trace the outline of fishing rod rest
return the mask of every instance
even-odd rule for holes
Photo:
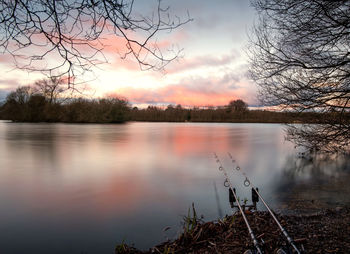
[[[252,196],[252,202],[255,203],[259,202],[259,196],[257,192],[260,190],[257,188],[256,189],[252,188],[251,190]]]
[[[233,188],[233,192],[231,188],[227,189],[229,190],[229,200],[231,208],[233,208],[234,204],[236,201],[235,195],[232,193],[235,192],[236,194],[236,190],[237,189]]]
[[[250,211],[252,209],[257,210],[257,208],[256,203],[259,202],[259,195],[257,194],[258,188],[256,188],[256,192],[254,188],[253,187],[251,191],[252,195],[252,203],[251,205],[243,204],[241,206],[243,209],[244,211],[247,207]],[[229,201],[231,208],[238,208],[238,205],[235,205],[236,201],[237,201],[235,197],[234,192],[236,195],[236,190],[237,189],[233,188],[233,192],[231,188],[229,188]]]

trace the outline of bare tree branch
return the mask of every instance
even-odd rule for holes
[[[110,37],[122,38],[125,50],[120,52],[122,59],[132,55],[139,64],[141,69],[161,69],[178,56],[181,50],[172,49],[171,54],[166,54],[156,45],[156,37],[161,32],[169,32],[191,21],[189,15],[183,20],[177,17],[172,19],[169,12],[169,7],[165,8],[161,6],[161,0],[157,0],[157,7],[155,13],[149,17],[138,14],[134,7],[134,0],[0,0],[0,49],[3,53],[12,55],[14,62],[18,68],[33,71],[39,71],[50,77],[64,77],[69,86],[74,84],[76,76],[91,71],[92,67],[107,61],[103,53],[105,46],[104,40]]]
[[[348,143],[348,138],[340,129],[348,130],[349,122],[350,100],[350,1],[338,0],[333,1],[321,0],[252,0],[253,5],[259,13],[259,23],[254,27],[250,50],[250,74],[252,78],[259,86],[259,97],[264,105],[278,105],[284,108],[302,111],[332,112],[336,117],[326,126],[332,126],[329,130],[329,136],[323,139],[325,146],[330,143],[329,137],[335,138],[335,134],[343,135],[343,142],[338,140],[340,144]],[[305,128],[301,136],[305,137],[306,129],[312,135],[318,128]],[[325,135],[326,131],[322,129],[321,133]],[[301,133],[294,130],[294,134]],[[319,143],[323,140],[318,138]]]

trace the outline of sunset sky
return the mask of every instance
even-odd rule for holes
[[[170,5],[170,12],[185,19],[188,11],[193,21],[161,37],[159,43],[161,47],[170,47],[174,44],[183,49],[181,57],[167,66],[165,72],[153,71],[141,71],[136,63],[131,59],[123,60],[116,54],[110,51],[104,52],[110,64],[105,64],[94,70],[94,80],[87,80],[88,92],[97,98],[109,94],[116,94],[126,97],[132,104],[141,106],[151,104],[157,105],[180,104],[187,106],[204,106],[211,105],[216,106],[228,104],[230,100],[239,98],[245,101],[250,105],[256,105],[256,87],[246,76],[248,66],[246,52],[249,31],[254,21],[255,13],[248,0],[220,0],[216,1],[202,0],[167,0],[162,2],[163,6]],[[5,55],[0,55],[0,101],[4,99],[7,93],[22,85],[29,85],[44,76],[38,73],[29,73],[15,69],[9,57]],[[150,0],[139,0],[137,8],[147,11],[151,9]],[[113,37],[107,44],[113,45],[119,42]]]

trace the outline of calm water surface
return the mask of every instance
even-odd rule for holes
[[[228,193],[223,184],[222,176],[213,157],[213,151],[218,154],[227,168],[232,168],[226,152],[231,153],[275,209],[284,210],[299,207],[308,202],[322,207],[349,203],[349,162],[344,159],[331,162],[309,161],[301,158],[291,143],[284,141],[283,125],[272,124],[158,123],[130,123],[123,125],[29,124],[0,122],[0,253],[113,253],[115,245],[123,241],[144,249],[179,234],[182,217],[194,201],[198,214],[203,214],[205,220],[218,219],[221,212],[228,215],[231,211],[227,199]],[[237,174],[232,178],[240,197],[250,198],[249,189],[243,186],[243,178]],[[220,199],[216,199],[214,184]],[[172,229],[163,232],[168,225]]]

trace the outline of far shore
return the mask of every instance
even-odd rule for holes
[[[7,119],[0,119],[1,122],[16,123],[43,123],[52,124],[56,123],[73,124],[115,124],[119,125],[120,124],[124,124],[136,122],[153,123],[230,123],[251,124],[322,124],[322,122],[320,123],[315,122],[311,121],[304,122],[300,121],[275,121],[268,119],[265,121],[252,120],[244,121],[186,121],[188,120],[182,121],[175,121],[167,120],[169,121],[155,120],[131,120],[119,122],[96,122],[74,121],[70,122],[64,121],[18,121]]]

